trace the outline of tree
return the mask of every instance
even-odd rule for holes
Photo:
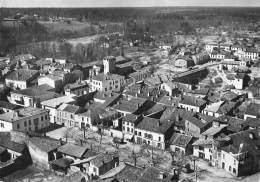
[[[177,152],[171,151],[170,152],[172,159],[172,168],[175,169],[176,173],[177,172],[176,176],[177,174],[177,178],[179,178],[179,176],[184,166],[188,163],[189,159],[186,155],[185,157],[185,154],[181,152]]]
[[[194,29],[191,24],[185,21],[186,22],[182,22],[180,26],[182,32],[186,35],[190,34],[190,33],[194,32]]]

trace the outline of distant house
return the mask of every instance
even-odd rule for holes
[[[170,139],[170,141],[169,143],[171,151],[184,154],[184,155],[188,155],[192,154],[193,148],[192,146],[193,138],[192,136],[187,135],[179,133],[174,133]]]
[[[204,107],[205,107],[206,103],[206,101],[200,98],[195,98],[197,97],[183,95],[182,97],[181,95],[181,100],[179,101],[178,106],[181,108],[183,108],[189,111],[197,112],[201,112]]]
[[[101,176],[102,175],[114,168],[118,166],[119,164],[119,158],[120,157],[109,154],[102,154],[104,153],[97,155],[94,159],[90,160],[88,171],[88,174],[93,177]]]
[[[125,138],[130,139],[134,136],[135,127],[136,127],[138,123],[142,118],[143,117],[132,114],[127,114],[127,115],[122,117],[121,119],[122,123],[122,131],[124,134]]]
[[[134,137],[136,143],[141,144],[149,145],[164,150],[166,146],[166,142],[170,137],[172,133],[173,126],[173,122],[172,122],[169,120],[161,121],[158,119],[156,119],[148,117],[144,117],[137,125],[134,132],[135,132]]]
[[[14,104],[4,101],[0,101],[0,110],[1,110],[6,113],[7,112],[13,112],[14,111],[23,108],[19,105]]]
[[[16,89],[16,88],[21,89],[25,89],[33,85],[32,82],[35,79],[40,75],[38,71],[35,70],[19,69],[10,73],[5,79],[5,81],[6,85]]]
[[[175,60],[174,65],[175,67],[182,68],[187,68],[191,67],[195,65],[193,60],[190,58],[183,58],[185,59],[180,58],[180,59]]]
[[[237,89],[243,89],[245,84],[245,74],[241,74],[243,73],[239,74],[235,74],[237,75],[231,74],[229,74],[226,76],[228,84],[234,86],[236,90]]]
[[[162,87],[160,88],[164,90],[167,91],[169,96],[173,96],[178,93],[178,85],[176,83],[170,82],[165,82],[167,83],[162,83],[160,87]]]
[[[62,145],[61,141],[56,140],[51,138],[43,137],[31,137],[33,138],[29,138],[28,146],[31,157],[34,163],[46,169],[50,169],[49,162],[58,158],[60,156],[57,156],[57,148],[61,146]]]
[[[9,131],[9,132],[13,130],[17,131],[26,132],[32,131],[36,131],[40,129],[48,127],[50,125],[49,118],[49,111],[44,109],[38,108],[26,107],[28,108],[23,108],[12,112],[8,112],[3,114],[0,114],[0,131]]]
[[[72,84],[68,84],[64,87],[65,95],[68,95],[73,94],[79,96],[86,94],[89,92],[89,86],[86,82],[80,81],[77,82]]]
[[[247,117],[255,118],[259,118],[260,116],[260,104],[259,104],[252,103],[248,105],[246,111],[244,115],[244,119],[247,119]]]
[[[124,77],[116,74],[112,74],[110,73],[106,74],[100,73],[92,78],[90,83],[91,87],[92,92],[93,91],[97,90],[98,91],[113,91],[117,92],[121,90],[122,86],[123,86],[125,81]]]
[[[241,176],[245,175],[259,171],[260,167],[260,147],[259,143],[260,143],[259,129],[252,129],[250,130],[242,131],[228,136],[227,142],[219,143],[217,150],[213,151],[214,153],[212,163],[215,166],[224,169],[228,172],[235,176]]]
[[[78,127],[79,125],[79,123],[75,121],[76,115],[81,113],[85,112],[85,109],[79,106],[74,105],[70,104],[63,104],[57,108],[57,118],[56,122],[57,124],[61,124],[67,127],[71,127],[73,126]]]
[[[128,114],[138,114],[147,101],[146,99],[137,97],[132,97],[134,98],[131,98],[127,100],[123,100],[118,102],[118,104],[114,106],[114,110],[115,108],[121,115],[122,116],[126,116]]]
[[[70,95],[66,96],[61,96],[56,98],[52,98],[48,100],[42,101],[41,104],[42,108],[49,110],[50,120],[51,123],[56,123],[57,121],[57,108],[63,104],[63,103],[67,104],[76,102],[76,97],[73,95]]]
[[[10,93],[10,97],[8,97],[10,103],[16,104],[21,106],[30,107],[39,107],[41,102],[47,100],[55,98],[60,96],[60,95],[52,91],[52,87],[51,87],[47,85],[40,85],[38,86],[32,87],[20,90],[15,90]]]
[[[133,83],[144,81],[146,79],[151,77],[152,73],[151,74],[151,69],[149,68],[144,68],[140,70],[137,70],[137,71],[130,74],[129,73],[129,77],[133,79]]]
[[[61,78],[57,76],[51,75],[48,75],[40,77],[38,79],[38,85],[44,85],[46,84],[53,88],[56,92],[60,92],[62,89],[62,78]]]
[[[68,158],[74,160],[78,159],[82,159],[84,158],[84,154],[87,152],[88,148],[86,147],[73,144],[69,143],[67,143],[63,145],[58,148],[57,151],[59,154],[60,156],[60,153],[62,157]]]
[[[206,120],[202,118],[199,119],[193,116],[189,116],[191,117],[186,117],[185,122],[185,133],[188,134],[189,134],[195,137],[198,137],[205,131],[209,128],[210,128],[212,123],[211,122]]]

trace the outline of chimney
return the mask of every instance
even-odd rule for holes
[[[147,95],[147,97],[150,97],[150,92],[148,92]]]

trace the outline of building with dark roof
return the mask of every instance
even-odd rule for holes
[[[166,141],[170,138],[173,131],[173,124],[175,123],[170,120],[164,120],[156,119],[148,117],[143,117],[141,121],[139,122],[135,128],[135,135],[134,135],[136,144],[137,143],[140,144],[150,145],[161,149],[165,149],[166,145]]]
[[[56,159],[57,157],[57,148],[61,146],[63,144],[61,141],[46,137],[30,137],[28,141],[28,146],[31,157],[34,163],[46,169],[49,169],[49,162]]]
[[[11,103],[27,107],[32,106],[32,107],[39,106],[40,106],[41,102],[47,100],[55,98],[60,96],[60,94],[56,94],[58,93],[52,91],[53,88],[48,85],[44,84],[45,85],[41,85],[28,88],[20,90],[15,90],[10,93],[10,97],[9,100]]]
[[[260,130],[258,129],[249,129],[251,130],[242,131],[228,136],[229,140],[223,144],[219,146],[216,155],[213,155],[213,165],[224,169],[228,172],[235,176],[241,176],[253,173],[259,171],[260,167],[260,134],[259,136]]]
[[[171,151],[175,152],[179,152],[185,155],[189,155],[192,154],[192,148],[193,150],[192,143],[194,138],[192,136],[179,133],[174,133],[170,139],[169,142]]]
[[[6,77],[5,81],[6,85],[7,85],[13,88],[25,89],[31,86],[31,82],[35,79],[40,75],[38,71],[36,70],[23,69],[19,69],[12,72]]]
[[[191,96],[183,95],[182,97],[181,95],[181,100],[179,101],[178,106],[181,108],[183,108],[189,111],[197,112],[201,112],[204,107],[205,107],[206,103],[206,101],[200,98],[198,98]]]
[[[72,84],[68,84],[64,87],[65,93],[65,95],[68,95],[73,94],[79,96],[86,94],[89,92],[89,86],[86,82],[80,81],[77,82]]]
[[[252,103],[248,105],[246,111],[244,115],[244,119],[246,119],[248,117],[255,118],[259,118],[260,116],[260,104]]]

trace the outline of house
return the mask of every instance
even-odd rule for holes
[[[191,96],[190,96],[185,95],[181,96],[181,99],[178,104],[178,107],[183,108],[189,111],[197,112],[201,112],[206,105],[206,101],[200,98],[198,98]]]
[[[75,122],[76,115],[81,113],[85,112],[85,109],[79,106],[74,105],[70,104],[63,104],[57,108],[57,118],[56,123],[59,124],[63,125],[67,127],[71,127],[73,126],[78,127],[79,125],[79,123],[77,122]]]
[[[72,84],[68,84],[64,87],[65,95],[68,95],[73,94],[79,96],[86,94],[89,92],[89,84],[88,86],[87,82],[79,81],[77,82]]]
[[[168,182],[175,181],[176,179],[176,175],[168,172],[169,171],[164,171],[164,170],[153,167],[147,167],[149,168],[145,169],[143,173],[137,181],[138,182]]]
[[[146,80],[146,79],[151,77],[152,76],[151,69],[150,67],[146,67],[140,70],[138,70],[130,74],[129,75],[130,79],[131,77],[133,81],[131,82],[133,83],[140,82]]]
[[[74,160],[78,159],[82,159],[84,158],[84,154],[87,152],[88,148],[84,146],[81,146],[70,143],[67,143],[63,145],[58,148],[57,151],[62,157]]]
[[[148,145],[164,150],[166,146],[166,141],[171,137],[173,126],[173,122],[172,122],[169,120],[161,121],[160,119],[156,119],[148,117],[144,117],[137,125],[135,128],[134,132],[134,138],[136,143],[141,144]]]
[[[13,112],[9,112],[1,114],[0,115],[0,130],[1,132],[6,131],[13,131],[11,130],[19,131],[23,132],[36,131],[40,129],[48,127],[50,125],[49,118],[49,111],[45,109],[29,107],[25,108],[23,108]]]
[[[41,167],[45,168],[46,169],[50,169],[49,162],[58,158],[60,156],[57,156],[57,149],[63,144],[61,141],[54,139],[46,137],[30,137],[28,140],[28,146],[31,157],[34,163]]]
[[[69,96],[61,96],[56,98],[52,98],[48,100],[42,101],[41,104],[42,108],[49,110],[49,115],[51,124],[52,123],[56,123],[57,121],[57,108],[63,104],[71,104],[75,102],[76,102],[77,99],[76,96],[72,95],[67,95]]]
[[[193,137],[191,136],[179,133],[174,133],[170,139],[169,146],[170,144],[170,150],[174,152],[179,152],[185,155],[188,155],[193,153],[193,149],[192,145],[193,141]]]
[[[1,111],[6,113],[7,112],[12,112],[18,109],[19,109],[23,108],[19,105],[14,104],[4,101],[0,100],[0,109]]]
[[[212,52],[215,48],[219,48],[219,45],[215,43],[210,43],[212,44],[206,44],[205,46],[205,50],[209,52]]]
[[[252,103],[248,105],[246,111],[244,115],[244,119],[247,119],[247,117],[255,118],[259,118],[260,116],[260,104]]]
[[[213,50],[209,55],[211,59],[222,60],[223,60],[230,57],[230,53],[226,51],[222,50]]]
[[[241,91],[244,87],[245,78],[245,74],[241,73],[236,73],[238,74],[229,74],[225,77],[227,78],[226,81],[227,81],[229,85],[231,85],[235,87],[235,89],[241,89]]]
[[[119,100],[120,99],[122,98],[122,95],[114,92],[109,91],[107,92],[96,92],[94,96],[94,102],[100,103],[104,105],[106,107],[110,107],[116,104]]]
[[[12,72],[5,78],[5,82],[7,86],[14,88],[25,89],[33,85],[32,81],[36,79],[39,75],[39,72],[36,70],[20,69],[18,69]]]
[[[122,117],[121,119],[122,125],[122,132],[124,133],[124,137],[128,139],[132,139],[134,135],[135,128],[139,122],[140,122],[142,118],[140,114],[140,116],[132,114],[127,114],[127,115]]]
[[[90,160],[88,170],[88,174],[93,177],[97,177],[102,175],[114,168],[118,166],[119,164],[119,158],[118,156],[104,153],[100,153],[102,154],[97,155],[94,159]]]
[[[48,100],[54,98],[59,97],[60,95],[52,91],[51,92],[52,88],[50,86],[46,85],[38,85],[40,86],[36,86],[20,90],[15,90],[10,92],[10,97],[8,97],[8,101],[9,99],[10,103],[15,104],[26,107],[39,107],[42,101]]]
[[[187,57],[183,58],[182,58],[175,60],[174,65],[176,67],[181,68],[185,69],[183,68],[188,68],[194,66],[195,65],[193,60],[191,58]]]
[[[240,59],[247,58],[254,61],[255,59],[256,61],[259,57],[259,52],[253,48],[248,48],[245,50],[236,50],[238,51],[234,52],[234,55],[238,57]]]
[[[259,118],[255,118],[247,117],[246,120],[246,125],[251,129],[255,129],[260,128],[260,119]]]
[[[146,102],[147,102],[147,99],[137,97],[133,97],[131,98],[125,99],[121,101],[119,101],[117,105],[114,106],[114,109],[118,111],[121,115],[122,116],[126,116],[128,114],[136,114],[141,113],[142,108],[144,107]]]
[[[160,87],[161,89],[166,91],[166,93],[167,91],[169,96],[174,96],[174,95],[179,93],[178,90],[179,89],[177,84],[173,82],[164,82],[166,83],[162,83]]]
[[[201,134],[209,128],[210,128],[212,123],[210,121],[203,119],[205,118],[198,117],[190,116],[185,118],[185,133],[193,136],[198,138]]]
[[[220,65],[221,69],[225,68],[229,70],[231,70],[245,67],[247,66],[247,62],[243,60],[239,61],[235,61],[234,59],[226,59],[222,60],[222,61]]]
[[[32,163],[28,149],[26,145],[18,143],[12,140],[11,141],[10,133],[1,132],[0,135],[0,178],[7,176],[16,171],[24,169],[28,166],[32,164]]]
[[[212,164],[217,167],[224,169],[228,172],[235,176],[241,176],[245,175],[259,171],[260,167],[260,147],[259,143],[260,143],[259,129],[252,129],[244,131],[229,135],[226,141],[218,144],[214,152]]]
[[[196,141],[192,144],[193,146],[193,156],[199,157],[199,158],[208,160],[212,160],[213,158],[213,146],[214,140],[212,139],[200,139]]]
[[[62,88],[62,82],[63,82],[62,78],[57,76],[51,75],[45,75],[47,76],[42,76],[38,78],[38,85],[44,85],[46,84],[53,88],[56,92],[61,92]]]
[[[100,73],[92,78],[90,82],[91,90],[93,91],[97,90],[98,91],[113,91],[117,92],[121,91],[122,87],[123,86],[125,81],[124,77],[116,74],[107,73],[109,74]]]

